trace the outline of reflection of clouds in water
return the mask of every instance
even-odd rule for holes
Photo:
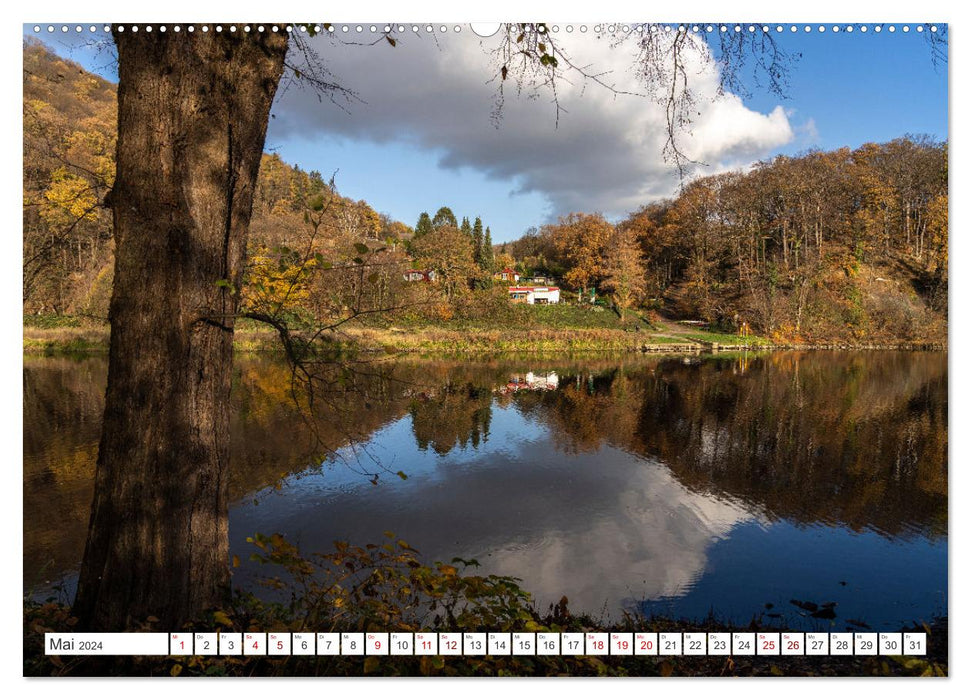
[[[617,496],[616,509],[590,522],[578,518],[570,521],[570,527],[553,532],[543,531],[521,547],[502,547],[489,558],[489,569],[523,577],[525,588],[533,593],[539,606],[544,606],[567,594],[571,609],[592,612],[601,610],[605,604],[613,616],[624,599],[654,599],[682,594],[705,572],[709,544],[727,536],[735,525],[752,520],[754,516],[737,505],[687,491],[663,466],[643,463],[625,472],[631,477]]]
[[[395,442],[398,463],[411,475],[408,481],[348,489],[345,479],[330,480],[324,475],[304,476],[279,494],[269,494],[258,508],[242,507],[234,512],[231,533],[281,532],[312,551],[328,550],[335,538],[358,543],[380,541],[383,530],[391,530],[418,548],[425,561],[448,561],[455,556],[477,559],[483,567],[476,572],[519,577],[540,607],[568,596],[572,610],[596,613],[605,607],[615,617],[625,600],[655,599],[685,593],[705,571],[708,546],[754,516],[740,506],[687,490],[658,462],[606,446],[595,452],[566,455],[556,451],[551,439],[523,439],[532,433],[521,419],[498,422],[505,427],[494,436],[494,443],[515,446],[515,450],[480,453],[459,450],[442,457],[418,451],[404,431]],[[516,418],[514,408],[496,411],[503,418]],[[387,431],[385,441],[396,433]]]

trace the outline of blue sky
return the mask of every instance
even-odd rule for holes
[[[419,213],[447,204],[460,216],[482,216],[498,243],[571,210],[602,211],[614,218],[677,189],[677,175],[660,157],[660,123],[648,114],[651,101],[642,97],[620,100],[590,86],[574,85],[563,92],[567,111],[557,124],[547,95],[509,100],[498,130],[489,119],[494,93],[477,39],[468,32],[433,42],[406,37],[397,49],[323,46],[322,53],[342,81],[362,93],[363,101],[342,112],[299,90],[286,93],[275,106],[265,147],[291,163],[329,175],[336,171],[339,190],[413,226]],[[759,89],[747,80],[751,94],[713,111],[702,98],[696,136],[704,160],[717,170],[738,167],[781,153],[792,154],[813,147],[829,149],[891,139],[910,133],[947,138],[947,64],[934,66],[926,39],[916,31],[832,33],[830,23],[825,32],[775,34],[786,51],[799,55],[791,71],[786,100]],[[115,77],[110,55],[80,45],[75,34],[40,35],[55,51],[110,79]],[[575,44],[572,59],[607,65],[621,86],[627,85],[630,59],[586,40]],[[698,78],[702,94],[715,83]]]
[[[946,64],[934,67],[926,39],[913,30],[908,33],[870,32],[839,33],[785,34],[784,45],[792,52],[801,54],[792,72],[788,97],[782,104],[804,117],[813,119],[818,135],[815,145],[825,150],[846,146],[855,147],[867,142],[883,142],[910,133],[915,134],[926,133],[943,140],[948,137],[947,79],[949,70]],[[746,104],[763,112],[778,103],[778,98],[756,93]]]

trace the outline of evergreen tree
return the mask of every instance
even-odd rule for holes
[[[447,206],[443,206],[435,214],[431,222],[432,228],[437,229],[445,226],[449,226],[457,229],[459,225],[455,216],[451,209]]]
[[[484,238],[481,249],[481,259],[480,266],[488,272],[493,272],[495,267],[495,258],[490,228],[486,227]]]
[[[479,267],[485,269],[482,258],[484,241],[481,218],[476,217],[474,225],[472,228],[472,237],[475,261]]]
[[[463,234],[464,234],[470,238],[470,240],[473,238],[472,233],[472,228],[470,223],[467,217],[463,217],[462,223],[460,228]]]
[[[422,212],[420,215],[413,234],[413,240],[416,240],[431,232],[433,228],[432,220],[430,218],[427,212]]]

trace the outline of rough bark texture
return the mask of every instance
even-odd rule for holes
[[[164,628],[174,629],[206,608],[223,604],[229,591],[227,466],[233,330],[254,190],[272,101],[282,72],[287,43],[286,34],[230,32],[115,32],[119,61],[117,174],[111,198],[117,259],[110,310],[111,335],[106,403],[89,530],[74,609],[83,629],[115,631],[154,615]]]

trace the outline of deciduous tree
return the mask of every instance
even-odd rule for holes
[[[154,615],[165,629],[174,629],[206,608],[222,605],[229,592],[228,488],[229,424],[233,329],[242,284],[248,227],[270,109],[283,70],[288,44],[287,33],[133,33],[114,30],[119,72],[117,172],[110,198],[114,222],[116,266],[110,309],[111,337],[103,432],[98,455],[94,500],[74,609],[83,629],[118,631]]]
[[[606,275],[603,285],[609,292],[622,320],[624,319],[627,311],[642,298],[646,290],[646,268],[642,249],[634,231],[629,228],[622,228],[616,231],[608,246],[606,265]]]

